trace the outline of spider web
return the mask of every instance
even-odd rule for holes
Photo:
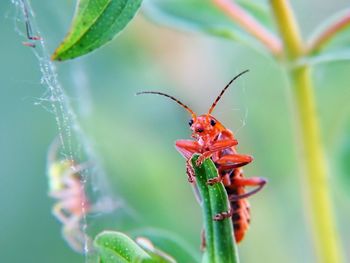
[[[24,45],[28,46],[38,61],[38,66],[42,76],[40,82],[45,89],[43,95],[33,104],[41,106],[53,115],[58,128],[58,138],[59,146],[56,153],[49,156],[49,166],[53,159],[57,159],[62,162],[69,161],[80,164],[89,164],[79,173],[81,176],[81,191],[89,194],[89,200],[93,198],[93,203],[98,210],[91,217],[86,214],[84,200],[81,204],[83,216],[79,225],[80,230],[83,234],[83,253],[85,256],[85,262],[91,262],[94,258],[91,247],[91,239],[88,233],[90,223],[89,219],[94,220],[99,216],[109,213],[114,213],[118,209],[119,214],[121,209],[135,219],[134,212],[126,206],[124,201],[120,198],[115,198],[108,187],[104,171],[101,167],[99,160],[89,140],[81,128],[77,119],[77,116],[70,103],[70,100],[65,91],[59,82],[55,66],[51,61],[49,53],[46,47],[44,39],[37,26],[33,10],[28,1],[22,0],[10,0],[15,8],[14,22],[16,32],[25,39]],[[40,36],[39,40],[32,41],[27,37],[28,33],[36,36]],[[27,33],[20,28],[27,26]],[[81,89],[77,86],[77,94]],[[73,171],[76,167],[70,167]],[[73,80],[74,85],[77,82]]]

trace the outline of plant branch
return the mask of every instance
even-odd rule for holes
[[[344,29],[348,26],[350,25],[350,11],[349,9],[339,17],[325,29],[317,35],[309,42],[307,50],[308,50],[308,53],[314,53],[318,51],[332,39],[336,34]]]
[[[311,79],[310,68],[306,65],[290,69],[288,73],[292,86],[293,100],[298,124],[299,134],[299,145],[301,152],[299,159],[303,164],[304,170],[303,178],[304,186],[304,198],[306,202],[306,211],[309,213],[313,234],[314,245],[318,256],[318,262],[342,262],[339,243],[334,220],[331,198],[327,176],[327,167],[324,153],[316,108],[314,89]],[[271,4],[284,44],[288,62],[293,62],[304,54],[304,46],[294,16],[287,0],[271,0]]]
[[[281,54],[282,49],[282,45],[280,40],[270,32],[262,25],[249,14],[245,10],[235,3],[229,0],[213,0],[214,4],[219,8],[248,32],[255,37],[273,54],[277,56]]]
[[[303,54],[303,44],[295,18],[288,1],[286,0],[271,0],[272,10],[275,16],[284,45],[285,52],[289,59],[294,59],[298,57]]]

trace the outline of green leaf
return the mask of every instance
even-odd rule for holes
[[[209,0],[149,0],[144,2],[143,10],[148,18],[160,24],[184,30],[201,32],[241,42],[260,51],[265,51],[265,48],[253,37],[244,30],[213,4],[213,1]],[[248,2],[244,1],[244,5],[242,1],[242,7],[256,19],[267,27],[271,27],[272,22],[267,10],[258,5],[254,4],[254,2]]]
[[[226,191],[222,183],[217,183],[211,186],[207,184],[208,179],[211,179],[217,177],[217,170],[214,164],[210,158],[206,159],[200,167],[196,166],[196,161],[200,155],[195,154],[192,158],[192,164],[194,168],[196,177],[196,181],[201,199],[203,200],[202,205],[203,216],[206,246],[206,252],[204,255],[203,262],[220,263],[238,263],[239,261],[238,254],[234,238],[233,237],[233,231],[231,219],[229,218],[219,221],[214,221],[213,218],[216,214],[230,210],[229,209],[229,203]]]
[[[96,236],[94,242],[94,246],[98,252],[101,262],[106,263],[113,263],[142,262],[156,262],[151,259],[150,255],[145,252],[142,248],[126,235],[119,232],[105,231]]]
[[[51,59],[60,61],[74,58],[89,53],[105,44],[109,41],[125,28],[127,24],[131,21],[139,8],[142,0],[78,0],[76,11],[69,31],[64,40],[55,51]]]

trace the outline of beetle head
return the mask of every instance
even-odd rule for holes
[[[213,140],[225,129],[223,125],[215,118],[211,115],[207,114],[203,114],[195,118],[191,118],[189,122],[190,128],[192,131],[192,137],[198,140],[201,140],[205,142],[208,142]]]

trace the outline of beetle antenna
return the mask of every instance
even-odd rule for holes
[[[224,88],[214,102],[210,108],[208,112],[208,115],[211,114],[215,107],[217,103],[220,99],[224,93],[233,82],[242,75],[248,72],[250,70],[246,70],[242,72],[235,76]]]
[[[195,118],[196,116],[196,114],[186,105],[174,97],[164,93],[155,91],[144,91],[140,92],[137,92],[136,95],[147,94],[154,94],[164,96],[169,98],[177,103],[185,109],[191,114],[192,118]]]

